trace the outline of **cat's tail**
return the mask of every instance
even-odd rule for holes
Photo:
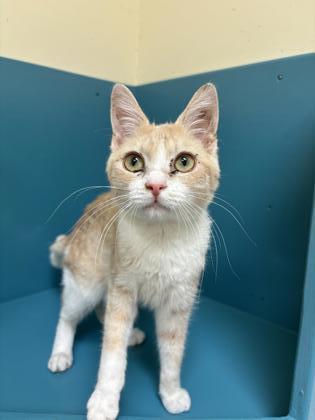
[[[55,268],[62,268],[63,266],[63,261],[68,237],[65,235],[59,235],[54,242],[49,248],[50,254],[49,253],[51,265],[52,264]]]

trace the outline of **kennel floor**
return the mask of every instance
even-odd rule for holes
[[[296,334],[271,323],[203,296],[194,312],[190,327],[188,342],[182,372],[182,383],[190,392],[192,399],[192,411],[177,417],[188,418],[247,418],[284,416],[288,413],[297,339]],[[12,418],[23,412],[26,419],[41,418],[51,413],[52,419],[63,420],[71,414],[84,415],[86,404],[95,384],[100,353],[101,327],[93,314],[81,324],[76,337],[73,367],[65,373],[55,374],[48,371],[47,364],[51,349],[59,308],[59,290],[51,289],[4,303],[0,307],[0,419]],[[158,397],[158,359],[152,314],[143,311],[136,324],[145,330],[147,338],[141,346],[129,349],[126,382],[121,399],[121,416],[140,418],[177,418],[166,413]]]

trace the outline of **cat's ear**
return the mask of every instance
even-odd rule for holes
[[[211,82],[200,87],[193,96],[183,112],[179,117],[176,122],[182,124],[195,137],[202,141],[206,148],[211,148],[212,144],[216,141],[216,137],[218,126],[219,114],[218,98],[216,88]]]
[[[125,86],[121,84],[116,84],[113,88],[111,96],[111,120],[113,135],[111,148],[115,149],[121,145],[125,139],[132,136],[141,125],[150,123],[149,122],[131,91]]]

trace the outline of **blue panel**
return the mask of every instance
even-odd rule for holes
[[[198,75],[134,88],[148,114],[158,121],[174,119],[195,89],[203,83],[212,80],[218,85],[221,103],[220,147],[221,151],[222,179],[220,194],[238,208],[245,221],[246,229],[257,244],[253,246],[236,224],[229,213],[218,206],[213,206],[213,214],[224,235],[232,266],[240,278],[233,274],[228,264],[223,244],[219,250],[219,274],[215,282],[210,262],[203,282],[207,295],[293,329],[297,329],[302,291],[311,202],[311,192],[314,179],[314,136],[315,54]],[[92,193],[66,203],[47,226],[43,223],[62,199],[77,188],[105,183],[104,162],[108,153],[109,137],[109,98],[111,83],[6,59],[1,59],[0,157],[1,177],[0,187],[1,201],[0,230],[1,234],[0,255],[0,298],[4,300],[45,289],[58,283],[58,275],[48,266],[47,247],[56,235],[69,229],[87,201],[91,200]]]
[[[87,200],[91,200],[91,195],[70,201],[59,211],[49,224],[45,225],[46,220],[60,201],[73,191],[84,186],[106,184],[104,174],[105,160],[107,155],[111,130],[109,120],[109,99],[112,83],[76,75],[7,59],[1,59],[0,90],[1,94],[0,125],[0,164],[1,170],[0,193],[1,198],[0,229],[1,242],[0,247],[0,299],[5,300],[50,287],[59,281],[48,262],[48,246],[55,236],[71,228]]]
[[[141,103],[150,117],[158,122],[175,120],[194,91],[201,85],[210,81],[215,83],[219,91],[221,119],[219,134],[222,173],[220,197],[232,203],[240,212],[245,222],[246,230],[258,246],[252,244],[229,213],[220,206],[226,204],[217,198],[217,205],[213,205],[211,211],[224,236],[231,264],[238,277],[234,275],[229,265],[222,239],[219,248],[219,269],[216,281],[210,261],[204,279],[204,287],[207,295],[293,329],[298,329],[300,303],[302,294],[314,178],[315,160],[314,151],[315,129],[315,54],[297,57],[224,70],[147,85],[138,88],[137,93]],[[220,241],[217,232],[215,240]]]
[[[190,391],[192,398],[192,410],[187,414],[178,418],[251,418],[287,415],[288,409],[296,343],[296,335],[280,327],[204,297],[196,309],[191,324],[182,374],[183,385]],[[74,365],[68,372],[61,374],[51,374],[46,367],[51,348],[59,307],[59,290],[52,289],[0,305],[1,328],[0,333],[0,411],[55,414],[55,419],[65,419],[67,414],[84,414],[86,402],[95,385],[100,349],[100,326],[92,317],[80,326],[75,344]],[[130,348],[126,383],[121,400],[121,415],[126,416],[149,418],[176,418],[167,414],[157,396],[158,382],[158,360],[151,314],[141,313],[139,324],[147,334],[147,340],[141,347]]]
[[[314,206],[308,254],[308,259],[304,294],[302,318],[299,342],[299,347],[297,360],[291,410],[291,415],[299,420],[313,420],[315,417],[315,195],[314,198]]]

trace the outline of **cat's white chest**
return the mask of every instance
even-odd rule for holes
[[[128,284],[135,288],[140,302],[153,308],[168,300],[172,301],[190,299],[195,290],[200,274],[204,267],[205,257],[209,241],[210,222],[206,213],[199,223],[199,228],[187,234],[187,231],[171,227],[168,231],[164,232],[154,229],[137,229],[137,225],[132,225],[127,222],[120,224],[119,235],[120,259],[123,271],[127,274]]]

